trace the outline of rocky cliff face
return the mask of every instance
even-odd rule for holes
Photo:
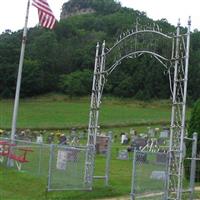
[[[94,13],[95,11],[90,5],[87,1],[87,0],[71,0],[68,2],[63,4],[61,13],[60,18],[61,19],[65,19],[71,16],[86,14],[90,13]]]

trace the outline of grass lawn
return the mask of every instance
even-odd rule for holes
[[[72,191],[54,192],[46,193],[46,189],[47,179],[43,177],[39,177],[25,172],[21,172],[11,169],[7,169],[0,164],[0,200],[74,200],[88,200],[97,199],[105,197],[114,197],[118,196],[129,195],[130,191],[132,170],[132,160],[127,160],[123,161],[116,158],[118,149],[125,148],[119,144],[119,140],[113,145],[112,154],[110,180],[110,186],[105,187],[102,180],[95,180],[93,191]],[[41,97],[21,100],[19,109],[18,128],[45,129],[68,129],[72,127],[87,127],[88,122],[90,99],[85,97],[80,99],[70,99],[64,96],[56,95],[48,95]],[[130,99],[124,100],[105,97],[101,106],[100,117],[100,123],[103,128],[103,131],[112,130],[114,134],[130,130],[130,127],[142,131],[146,130],[146,126],[156,126],[169,123],[171,108],[169,101],[140,102]],[[6,128],[10,130],[13,105],[13,100],[0,100],[0,128]],[[104,157],[98,155],[96,160],[95,171],[95,175],[103,175],[105,167],[105,161]],[[148,175],[149,170],[152,171],[151,167],[147,168],[144,164],[145,169],[141,168],[141,177]],[[144,187],[148,186],[150,191],[154,185],[149,182],[144,183]],[[190,115],[190,109],[187,113],[187,119]],[[45,159],[45,166],[48,162],[48,159]],[[47,173],[47,168],[44,173]]]
[[[88,200],[104,198],[122,196],[127,196],[130,194],[131,186],[132,164],[132,160],[117,160],[117,149],[126,149],[127,147],[119,144],[119,142],[113,143],[112,154],[110,176],[109,186],[105,188],[103,180],[94,180],[94,186],[92,191],[73,191],[51,192],[47,193],[46,190],[47,182],[47,178],[44,176],[38,176],[34,175],[34,170],[28,167],[19,172],[13,169],[9,169],[4,167],[0,163],[0,200],[67,200]],[[163,170],[164,167],[159,165],[155,165],[153,158],[151,154],[149,154],[148,157],[149,162],[141,165],[137,164],[138,177],[136,177],[138,189],[141,193],[145,191],[150,193],[163,191],[162,190],[163,181],[153,180],[150,177],[152,171],[157,170]],[[96,155],[95,171],[95,175],[99,176],[104,175],[105,163],[105,157],[102,155]],[[48,165],[48,157],[44,164],[45,170],[43,174],[47,173],[47,168],[45,165]],[[68,179],[67,175],[66,177],[61,177],[64,179]],[[47,152],[46,156],[50,155]],[[33,159],[31,162],[35,160]]]
[[[0,163],[0,200],[34,200],[38,199],[43,200],[47,199],[56,200],[68,199],[75,200],[85,200],[116,196],[127,195],[130,193],[132,160],[128,160],[124,161],[116,159],[116,148],[118,148],[119,144],[116,144],[113,148],[112,154],[111,167],[110,182],[110,186],[106,187],[104,185],[104,180],[95,180],[94,187],[92,191],[72,191],[56,192],[52,192],[46,193],[47,179],[45,176],[40,177],[33,175],[35,171],[30,166],[23,168],[23,170],[19,172],[13,169],[8,169],[4,167]],[[99,176],[104,175],[105,163],[105,157],[102,155],[97,155],[95,171],[95,175]],[[42,167],[46,168],[46,176],[47,174],[47,167],[44,165],[48,165],[48,159]],[[37,159],[32,159],[32,163]],[[62,178],[66,179],[69,177],[64,177]],[[50,155],[47,152],[46,156]],[[29,155],[34,155],[33,153]]]
[[[90,98],[70,99],[64,96],[56,95],[50,95],[41,97],[29,99],[21,99],[20,102],[17,126],[19,128],[47,129],[67,129],[73,127],[87,127],[88,123],[89,113]],[[169,123],[170,121],[171,106],[169,101],[140,102],[130,99],[123,100],[114,98],[105,97],[102,102],[100,113],[100,119],[99,119],[101,127],[112,127],[133,126],[144,125]],[[10,128],[11,126],[13,103],[14,100],[0,100],[0,128]],[[187,112],[187,119],[191,113]]]

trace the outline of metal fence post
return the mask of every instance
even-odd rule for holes
[[[168,186],[167,188],[168,181],[167,183],[168,171],[169,173],[168,168],[169,166],[168,165],[170,153],[168,151],[166,154],[166,159],[167,157],[166,161],[165,165],[166,163],[166,170],[165,175],[167,176],[165,176],[164,191],[163,200],[167,200],[169,198],[167,197],[168,191]]]
[[[110,166],[111,156],[112,142],[112,132],[109,132],[108,141],[108,146],[106,158],[106,168],[105,181],[105,185],[108,186],[109,177],[110,171]]]
[[[190,175],[190,200],[192,200],[194,195],[194,190],[195,180],[196,166],[196,162],[197,146],[197,141],[198,137],[196,131],[194,134],[193,132],[193,137],[192,152],[191,164]]]
[[[137,152],[138,151],[134,150],[133,163],[132,176],[132,180],[131,189],[130,198],[131,200],[135,200],[135,192],[136,188],[135,190],[136,185],[135,184],[136,170],[136,156]]]
[[[47,191],[49,191],[51,186],[51,182],[52,170],[52,162],[54,154],[54,144],[51,144],[50,146],[50,150],[49,163],[48,178]]]
[[[42,145],[44,144],[40,143],[39,146],[39,155],[38,164],[39,162],[38,167],[38,175],[41,175],[41,169],[42,155],[42,148],[43,146]]]

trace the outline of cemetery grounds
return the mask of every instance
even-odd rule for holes
[[[91,191],[78,191],[46,192],[46,177],[39,177],[35,174],[28,173],[25,171],[18,171],[0,166],[0,200],[31,200],[42,199],[60,200],[64,199],[79,200],[107,198],[112,197],[116,198],[120,196],[127,196],[130,192],[132,168],[132,159],[126,160],[121,160],[117,159],[118,151],[127,147],[120,144],[120,138],[119,136],[122,131],[128,132],[132,128],[136,129],[139,132],[144,132],[148,126],[155,127],[160,127],[169,123],[170,111],[170,106],[168,102],[164,101],[147,103],[128,100],[126,102],[119,99],[105,99],[104,106],[102,106],[102,115],[100,121],[104,132],[111,130],[117,137],[112,145],[112,154],[109,186],[105,188],[103,180],[95,180],[93,190]],[[87,98],[83,99],[72,100],[57,96],[52,98],[46,97],[37,99],[25,100],[21,101],[19,116],[19,122],[18,124],[21,129],[28,128],[41,129],[48,128],[47,134],[52,130],[61,129],[63,131],[72,127],[82,128],[86,128],[87,124],[89,109],[88,100]],[[9,100],[0,102],[1,113],[5,113],[1,118],[0,122],[3,128],[9,128],[11,121],[12,105],[12,101]],[[96,155],[95,174],[103,175],[105,168],[105,157],[102,155]],[[143,171],[141,167],[141,177],[150,170],[145,167]],[[146,182],[145,187],[151,186],[151,182]],[[197,199],[200,199],[200,195],[197,193]],[[43,165],[44,169],[46,169],[45,164]],[[81,142],[85,143],[86,139]],[[48,153],[46,158],[48,161]]]

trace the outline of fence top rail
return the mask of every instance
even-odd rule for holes
[[[54,146],[60,149],[69,150],[86,150],[87,148],[87,146],[75,146],[63,145],[51,144]]]
[[[25,140],[21,140],[16,139],[12,140],[12,141],[20,143],[24,143],[38,145],[47,146],[51,146],[49,144],[41,143],[34,142]],[[10,138],[0,137],[0,140],[3,140],[10,141],[11,143],[11,139]]]
[[[186,160],[193,160],[200,161],[200,158],[186,158]]]
[[[48,144],[35,142],[23,140],[14,139],[13,141],[16,142],[20,143],[24,143],[32,145],[41,146],[49,147],[49,149],[51,145],[52,145],[58,148],[70,149],[79,150],[85,150],[89,147],[85,146],[72,146],[66,145],[52,144]],[[0,137],[0,140],[4,141],[8,141],[11,142],[11,139],[10,138]]]

